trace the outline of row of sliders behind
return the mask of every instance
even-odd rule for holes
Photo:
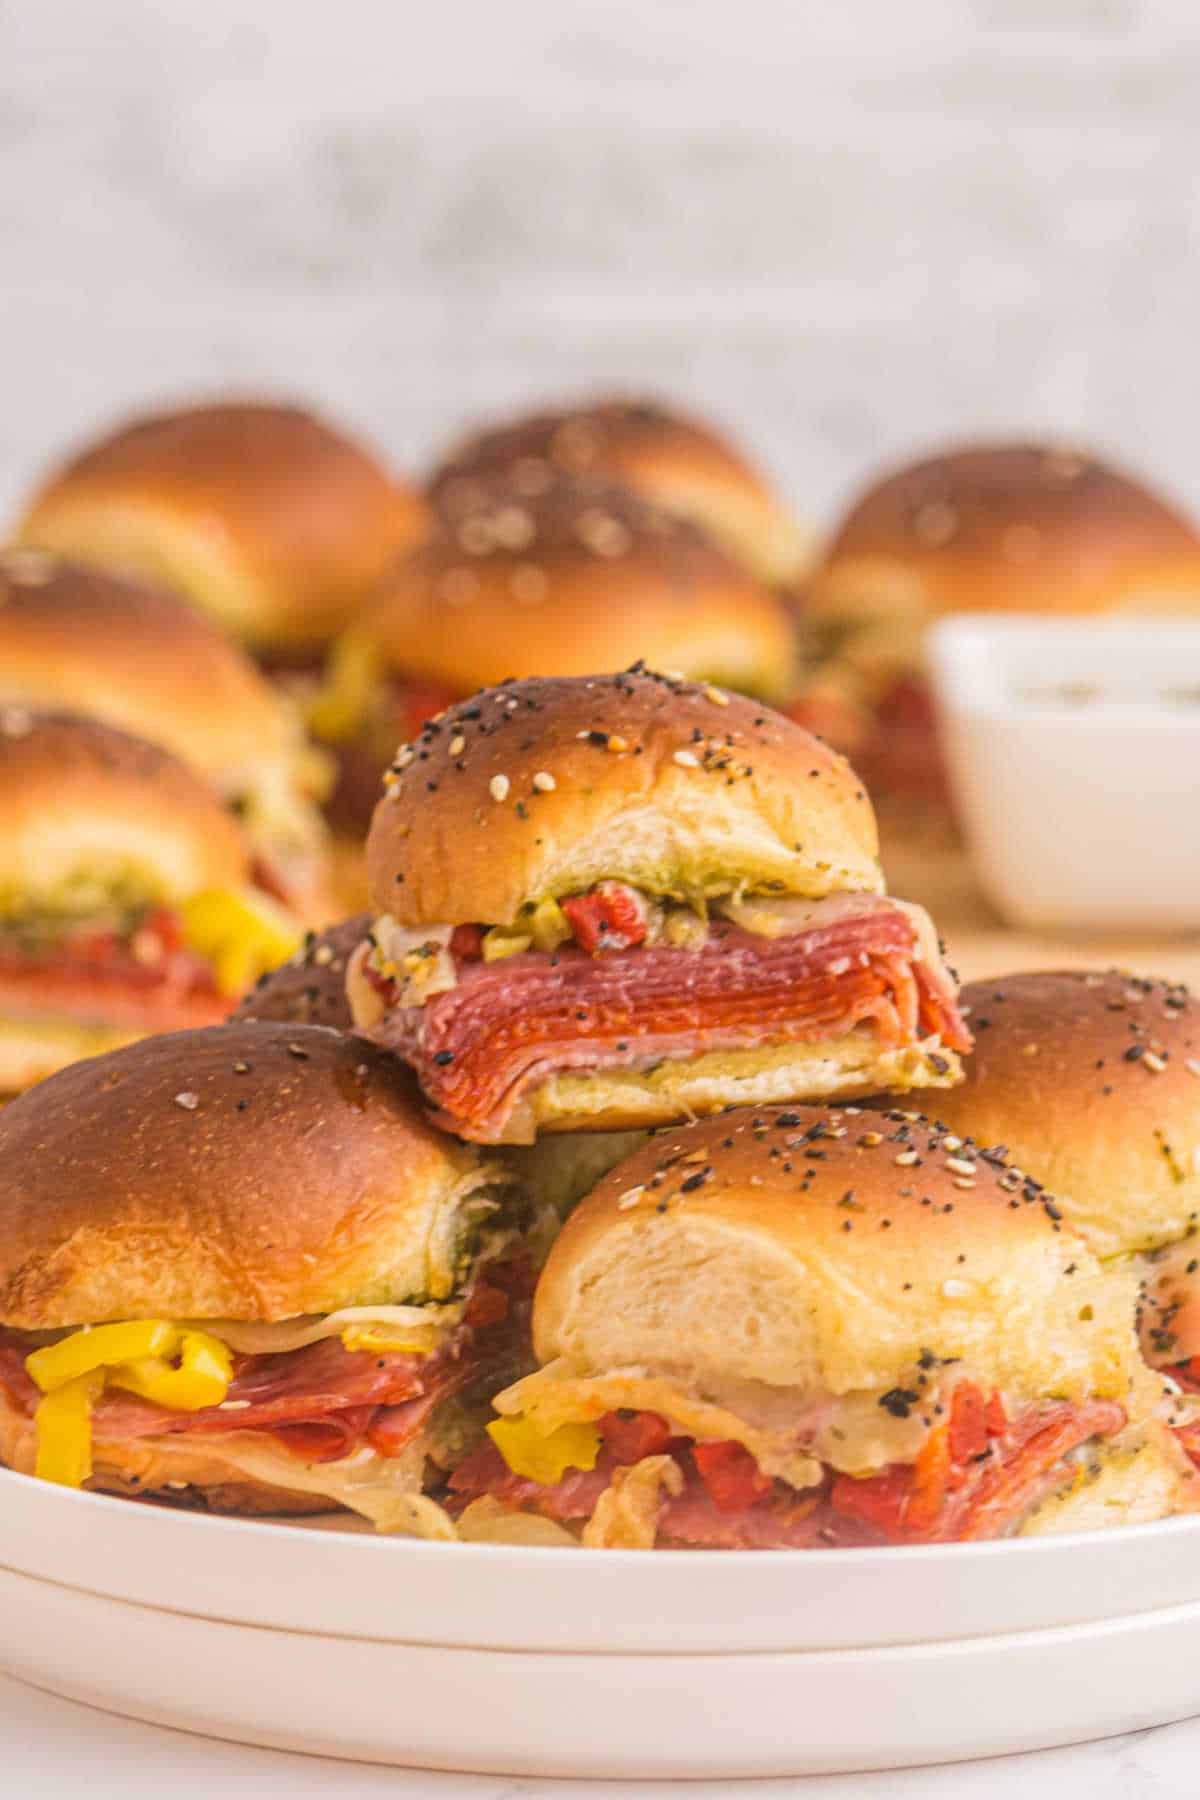
[[[1018,1043],[1007,1075],[999,1052],[1024,1015],[998,998],[984,1012],[985,1060],[972,1066],[967,1016],[926,915],[883,891],[871,804],[849,765],[788,719],[722,689],[637,667],[619,675],[508,682],[449,709],[396,755],[369,834],[370,912],[311,938],[224,1023],[171,1034],[69,1066],[0,1112],[0,1457],[26,1475],[224,1512],[348,1511],[426,1537],[613,1546],[810,1547],[976,1539],[1157,1518],[1195,1505],[1186,1327],[1200,1091],[1196,1013],[1181,992],[1102,979],[1029,994],[1043,1063]],[[1112,1060],[1112,1129],[1097,1151],[1089,1082]],[[1132,1180],[1154,1182],[1143,1219],[1124,1220]],[[1042,1175],[1069,1144],[1068,1199]],[[1056,1104],[1021,1114],[1033,1072]]]

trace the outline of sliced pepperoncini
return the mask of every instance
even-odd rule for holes
[[[583,1423],[566,1423],[547,1433],[540,1431],[531,1417],[519,1416],[514,1418],[496,1420],[487,1425],[487,1431],[512,1472],[543,1485],[553,1485],[560,1481],[568,1469],[591,1470],[595,1466],[600,1450],[600,1434],[594,1426]]]
[[[435,1325],[403,1327],[378,1323],[347,1326],[341,1333],[341,1341],[345,1350],[382,1353],[391,1352],[425,1355],[435,1350],[442,1335],[441,1329]]]
[[[529,924],[534,946],[539,951],[551,953],[573,936],[572,928],[557,900],[549,898],[538,902],[530,917]]]
[[[232,1375],[232,1359],[228,1346],[206,1333],[184,1332],[178,1365],[155,1355],[120,1363],[108,1371],[109,1383],[173,1410],[196,1411],[219,1404],[225,1398]]]
[[[376,648],[362,637],[348,633],[337,642],[328,663],[323,685],[307,708],[307,725],[317,738],[328,743],[342,742],[353,737],[365,721],[378,688],[382,671],[382,660]]]
[[[169,1357],[178,1350],[181,1333],[176,1325],[164,1320],[144,1320],[87,1327],[30,1354],[25,1363],[28,1374],[45,1394],[89,1373],[119,1363],[150,1357]]]
[[[484,935],[482,942],[482,956],[485,963],[500,960],[527,951],[531,947],[533,940],[531,935],[512,931],[502,927],[494,927]]]
[[[219,991],[232,998],[242,994],[262,974],[284,962],[296,951],[300,940],[295,923],[285,910],[261,893],[212,889],[196,894],[182,904],[181,919],[186,947],[212,961]]]
[[[93,1406],[104,1386],[104,1372],[94,1369],[56,1386],[39,1401],[35,1414],[37,1441],[35,1473],[39,1478],[78,1489],[92,1474],[92,1449],[91,1416]]]

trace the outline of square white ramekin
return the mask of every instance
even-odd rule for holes
[[[950,774],[979,880],[987,895],[1009,921],[1024,926],[1086,930],[1200,932],[1200,619],[993,617],[963,615],[942,620],[933,632],[929,656]]]

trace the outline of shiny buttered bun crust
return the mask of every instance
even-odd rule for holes
[[[445,1298],[452,1292],[464,1218],[482,1188],[506,1179],[469,1148],[427,1126],[412,1079],[394,1059],[364,1043],[318,1027],[245,1023],[167,1035],[68,1068],[0,1111],[0,1323],[33,1331],[132,1318],[275,1320],[349,1306]]]
[[[1200,612],[1200,536],[1185,516],[1127,474],[1087,454],[1046,445],[1016,444],[963,448],[908,465],[873,486],[853,505],[835,534],[807,592],[815,614],[865,615],[895,609],[919,619],[955,612],[1012,611],[1081,614],[1123,610]]]
[[[1101,1257],[1149,1249],[1179,1240],[1200,1223],[1200,1007],[1183,986],[1111,971],[1019,974],[967,985],[961,995],[976,1042],[961,1088],[936,1097],[936,1111],[956,1132],[1007,1146],[1012,1162],[1053,1192],[1056,1203]]]
[[[803,1108],[743,1109],[658,1135],[610,1173],[568,1219],[543,1272],[535,1305],[535,1347],[541,1363],[565,1356],[577,1371],[674,1367],[713,1385],[745,1380],[814,1395],[886,1390],[929,1357],[961,1359],[976,1379],[1017,1398],[1111,1396],[1128,1405],[1144,1380],[1133,1328],[1132,1296],[1037,1197],[1029,1198],[975,1152],[947,1149],[943,1133],[913,1114]]]
[[[367,848],[372,909],[407,926],[470,922],[513,924],[523,903],[586,889],[602,879],[620,879],[655,894],[695,897],[739,888],[816,897],[840,891],[881,890],[872,806],[849,765],[805,730],[763,706],[721,690],[635,669],[622,674],[515,682],[475,695],[429,724],[418,741],[399,753],[372,824]]]
[[[173,904],[207,888],[238,888],[249,879],[248,852],[240,830],[211,787],[168,752],[95,721],[64,714],[37,714],[20,707],[0,705],[0,917],[103,912],[115,898]]]
[[[435,504],[452,516],[475,507],[481,481],[508,474],[522,493],[536,498],[557,475],[610,478],[643,494],[667,512],[696,522],[763,581],[786,581],[795,577],[807,560],[811,542],[759,473],[726,436],[699,420],[647,400],[609,399],[525,416],[482,429],[463,440],[436,469],[429,485]]]
[[[215,625],[178,598],[111,573],[74,564],[36,549],[0,551],[0,702],[80,712],[167,747],[197,769],[216,777],[235,767],[254,767],[288,754],[293,746],[294,729],[277,693],[248,658]]]
[[[407,678],[463,692],[518,676],[577,674],[625,666],[636,658],[692,676],[720,680],[739,690],[777,697],[787,693],[793,671],[793,629],[786,607],[699,530],[606,480],[556,477],[530,495],[512,475],[474,484],[475,502],[469,511],[442,513],[439,526],[422,546],[398,561],[358,629],[387,665]]]
[[[311,413],[297,407],[245,402],[187,407],[136,421],[85,447],[47,479],[30,503],[20,528],[21,541],[89,563],[130,572],[172,588],[260,651],[296,652],[318,648],[348,622],[399,550],[424,531],[424,506],[365,449]]]
[[[263,975],[231,1015],[231,1021],[297,1023],[350,1031],[353,1023],[346,990],[347,965],[353,953],[367,936],[371,923],[369,914],[359,914],[329,927],[319,933],[309,933],[300,949],[285,963]]]

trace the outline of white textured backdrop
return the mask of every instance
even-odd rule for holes
[[[11,508],[34,466],[66,441],[127,408],[211,387],[284,388],[325,402],[412,466],[476,411],[613,383],[674,393],[734,422],[802,505],[820,516],[873,459],[955,431],[1043,427],[1117,448],[1200,505],[1200,6],[1193,0],[477,0],[0,0],[0,507]]]

